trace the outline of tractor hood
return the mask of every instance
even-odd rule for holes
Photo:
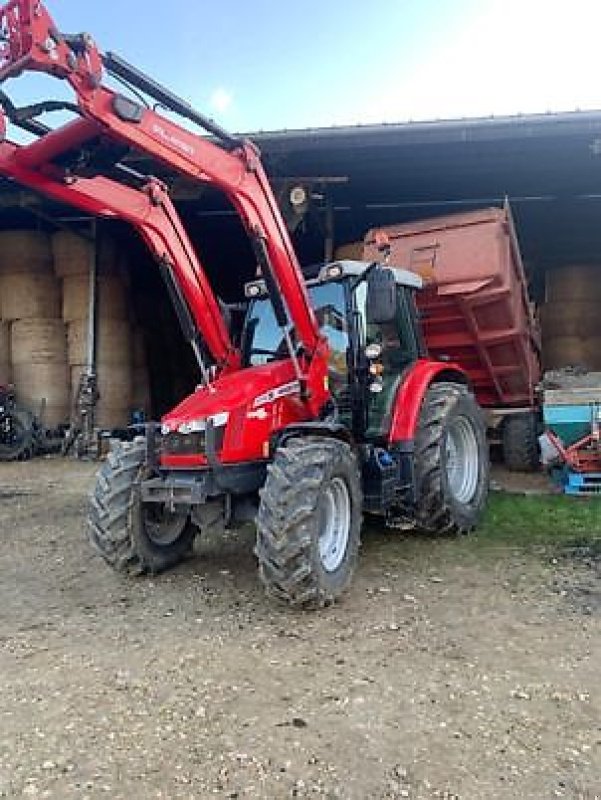
[[[183,469],[206,466],[208,462],[206,449],[210,423],[216,456],[221,464],[237,464],[264,460],[269,457],[273,434],[292,423],[309,419],[308,405],[300,397],[300,388],[291,360],[283,360],[264,365],[247,368],[239,372],[222,376],[207,387],[200,387],[162,419],[161,466]]]
[[[207,386],[201,386],[174,409],[162,418],[162,430],[164,434],[171,432],[186,432],[186,426],[192,423],[216,417],[223,419],[223,415],[228,415],[238,410],[252,410],[268,406],[281,397],[298,394],[298,386],[291,361],[285,360],[260,366],[250,367],[238,372],[222,376]]]

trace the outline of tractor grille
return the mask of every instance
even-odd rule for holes
[[[176,432],[172,432],[161,437],[161,451],[167,455],[197,455],[206,453],[206,431],[199,431],[186,434]],[[218,452],[222,450],[225,426],[218,426],[213,429],[215,451]]]
[[[190,455],[203,453],[205,449],[205,431],[186,434],[172,432],[163,436],[161,440],[161,449],[165,454],[174,455]]]

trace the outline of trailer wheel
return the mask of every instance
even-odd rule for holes
[[[0,439],[0,461],[6,461],[25,460],[31,457],[34,451],[34,417],[30,412],[19,410],[10,410],[12,430],[10,440],[6,440]]]
[[[319,607],[333,602],[348,586],[354,573],[359,549],[362,518],[362,499],[357,458],[350,446],[343,442],[323,437],[305,437],[292,439],[278,449],[268,471],[257,518],[257,538],[255,553],[258,559],[260,578],[270,594],[289,603],[306,607]]]
[[[510,471],[523,472],[531,472],[540,467],[540,455],[538,439],[538,420],[535,412],[528,413],[518,414],[508,416],[503,423],[502,438],[503,461]]]
[[[142,504],[135,486],[144,473],[145,441],[122,442],[112,450],[97,475],[96,483],[91,494],[87,524],[90,541],[107,563],[117,571],[134,575],[160,572],[182,561],[190,551],[197,531],[186,514],[172,513],[159,504]]]
[[[483,416],[473,396],[466,387],[455,383],[446,382],[433,385],[427,392],[422,405],[416,442],[415,463],[417,498],[416,520],[419,529],[430,534],[447,534],[464,533],[474,528],[484,507],[488,492],[489,474],[489,457]]]

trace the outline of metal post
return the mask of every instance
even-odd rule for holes
[[[91,223],[91,246],[90,251],[89,274],[88,313],[87,348],[87,356],[86,361],[89,375],[94,375],[96,372],[96,351],[97,315],[97,288],[98,266],[97,222],[94,218]]]
[[[334,253],[335,224],[334,217],[334,209],[330,195],[326,192],[325,217],[325,229],[324,252],[324,259],[325,263],[329,263],[333,261]]]
[[[91,246],[88,265],[88,313],[85,348],[85,363],[74,394],[70,429],[63,445],[63,453],[67,454],[72,448],[78,457],[87,457],[96,446],[95,431],[97,394],[97,376],[96,371],[97,351],[97,304],[98,269],[97,220],[87,218],[50,219],[59,229],[72,230],[66,223],[71,222],[90,221],[90,233],[79,231],[75,234],[85,240]],[[96,447],[98,453],[100,448]]]
[[[79,419],[81,424],[80,445],[79,449],[82,454],[88,454],[93,447],[95,442],[94,434],[96,418],[97,388],[97,373],[96,369],[97,351],[97,323],[98,256],[97,222],[94,218],[91,222],[90,241],[90,253],[88,275],[88,321],[86,341],[86,361],[85,374],[81,377],[77,402]]]

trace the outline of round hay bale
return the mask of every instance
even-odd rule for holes
[[[334,260],[362,260],[364,251],[364,241],[357,241],[344,244],[337,247],[334,253]]]
[[[591,369],[590,360],[590,349],[586,341],[579,337],[566,336],[543,339],[543,361],[545,369],[557,369],[569,366],[581,366]]]
[[[116,240],[108,236],[101,236],[98,242],[98,268],[100,276],[118,276],[123,280],[123,271],[124,253],[120,250]]]
[[[596,300],[601,299],[601,264],[586,264],[582,265],[571,265],[551,270],[546,274],[546,298],[548,302],[555,302]]]
[[[127,320],[128,316],[126,292],[124,284],[118,276],[100,276],[98,280],[98,307],[97,311],[99,319]],[[87,319],[89,303],[89,275],[68,275],[63,280],[63,319],[67,322]]]
[[[142,329],[138,328],[133,331],[132,342],[132,349],[133,353],[132,358],[134,368],[147,368],[147,350],[144,332]]]
[[[99,397],[99,404],[111,407],[130,407],[132,395],[132,374],[131,369],[116,365],[97,365],[97,385]],[[80,383],[82,373],[87,368],[81,365],[70,366],[70,376],[71,395],[74,399]]]
[[[10,323],[8,322],[0,321],[0,364],[6,364],[10,363]]]
[[[91,254],[91,243],[77,234],[66,230],[61,230],[52,236],[52,247],[54,259],[54,268],[56,275],[62,278],[73,275],[85,275],[89,273]]]
[[[587,355],[590,369],[594,371],[601,371],[601,336],[597,335],[597,336],[589,338],[586,343]]]
[[[96,427],[103,429],[125,428],[130,424],[131,416],[131,412],[129,407],[117,408],[107,407],[99,404],[96,413]]]
[[[77,320],[86,320],[88,316],[89,298],[89,278],[87,274],[81,275],[67,275],[63,280],[63,318],[65,322],[71,322]]]
[[[6,386],[12,383],[12,369],[11,364],[7,361],[0,361],[0,386]]]
[[[122,365],[131,370],[132,356],[131,331],[129,323],[125,321],[110,319],[99,319],[98,324],[96,346],[96,360],[98,364],[109,365]],[[88,321],[75,321],[68,324],[68,361],[70,365],[85,364],[87,359]]]
[[[541,306],[540,315],[543,336],[547,338],[568,337],[588,338],[597,334],[601,333],[601,321],[599,317],[599,303],[592,301],[577,301],[573,302],[551,302]]]
[[[11,333],[11,360],[13,364],[54,364],[67,365],[67,348],[66,327],[62,320],[31,319],[16,321],[12,324]]]
[[[99,406],[111,408],[130,408],[132,397],[132,373],[130,368],[119,365],[99,365],[98,370],[98,380]]]
[[[87,321],[74,321],[67,324],[67,335],[68,345],[67,352],[68,354],[67,359],[70,366],[87,364],[88,358],[87,346],[88,336],[88,325]]]
[[[52,275],[18,273],[14,274],[4,274],[0,276],[0,316],[4,320],[12,320],[41,318],[52,319],[60,317],[60,287],[56,278]]]
[[[68,422],[70,405],[69,376],[68,369],[65,364],[38,364],[27,363],[13,365],[13,378],[18,402],[40,417],[41,423],[46,427],[53,427]]]
[[[52,247],[54,258],[54,269],[56,274],[63,278],[76,275],[88,275],[90,270],[93,244],[90,240],[72,231],[62,230],[53,235],[52,242]],[[99,238],[97,245],[98,271],[100,276],[113,276],[119,274],[119,256],[116,243],[112,238],[104,236]]]
[[[148,416],[151,411],[151,394],[149,376],[148,371],[146,367],[137,367],[133,369],[132,378],[132,391],[131,406],[135,409],[142,410]]]
[[[28,273],[47,274],[52,274],[52,252],[48,235],[38,231],[0,231],[0,274]]]
[[[98,427],[123,427],[129,423],[132,393],[132,374],[129,367],[114,365],[99,365],[97,373],[97,385],[99,396],[96,411],[96,423]],[[76,395],[84,367],[77,365],[71,367],[71,392],[72,402],[76,402]]]

